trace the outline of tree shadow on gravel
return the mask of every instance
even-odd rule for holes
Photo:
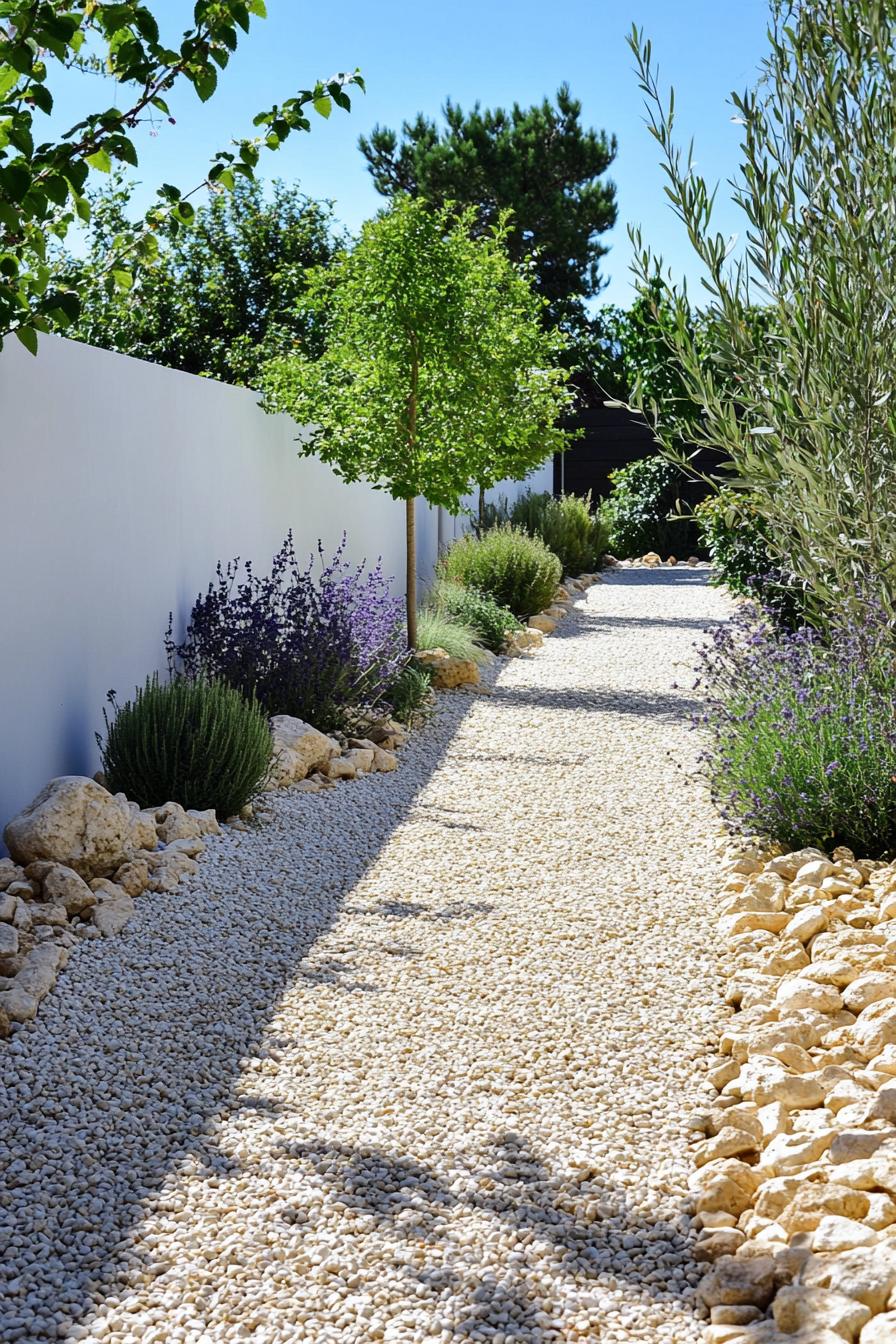
[[[527,705],[542,709],[576,712],[588,711],[637,717],[654,717],[669,721],[691,721],[703,708],[701,702],[681,694],[617,688],[590,688],[524,687],[509,686],[495,688],[493,701],[511,706]]]
[[[475,1155],[444,1155],[453,1179],[414,1159],[370,1146],[358,1147],[334,1141],[278,1144],[275,1155],[295,1161],[309,1176],[324,1181],[331,1197],[365,1219],[386,1240],[428,1248],[424,1257],[438,1266],[402,1263],[402,1272],[410,1282],[407,1298],[420,1303],[419,1284],[432,1296],[432,1311],[455,1338],[491,1338],[497,1334],[525,1342],[542,1340],[545,1327],[545,1255],[551,1266],[552,1296],[567,1299],[577,1288],[581,1299],[573,1310],[590,1311],[599,1330],[594,1298],[602,1290],[616,1293],[632,1309],[672,1303],[686,1317],[694,1312],[694,1288],[671,1271],[689,1260],[691,1242],[685,1219],[653,1220],[633,1209],[624,1185],[590,1167],[557,1175],[540,1155],[536,1145],[517,1132],[502,1132]],[[482,1249],[465,1256],[457,1232],[466,1215],[481,1228]],[[447,1288],[453,1300],[447,1308],[442,1295]],[[288,1208],[283,1216],[288,1224],[293,1216]]]
[[[232,1178],[237,1167],[216,1140],[221,1119],[243,1109],[268,1110],[269,1102],[240,1091],[278,1047],[266,1029],[282,993],[303,974],[307,987],[378,990],[352,973],[349,955],[311,956],[395,831],[409,817],[476,698],[450,695],[442,698],[439,718],[406,747],[401,770],[341,787],[337,794],[282,794],[262,827],[263,858],[253,836],[233,833],[211,842],[198,879],[170,895],[142,897],[136,917],[121,936],[80,945],[36,1019],[4,1045],[0,1106],[0,1342],[36,1344],[84,1337],[95,1305],[157,1270],[132,1249],[136,1228],[166,1202],[165,1184],[182,1171],[198,1171],[212,1180]],[[563,1191],[519,1159],[519,1190],[507,1176],[497,1180],[504,1202],[495,1214],[502,1224],[569,1254],[570,1273],[587,1273],[592,1251],[608,1244],[605,1226],[569,1212]],[[476,1267],[458,1268],[471,1309],[451,1327],[458,1338],[468,1337],[499,1301],[505,1303],[515,1323],[510,1336],[523,1341],[538,1339],[528,1267],[512,1270],[512,1286],[488,1286]],[[635,693],[635,702],[588,689],[544,692],[498,688],[492,703],[682,716],[690,711],[682,699]],[[379,914],[398,919],[474,919],[486,910],[478,903],[441,903],[384,902]],[[445,1196],[435,1175],[400,1156],[402,1175],[432,1204]],[[621,1276],[636,1293],[649,1293],[631,1256],[632,1271]],[[217,874],[214,899],[198,895],[213,865]],[[474,1176],[470,1209],[488,1204]],[[513,1165],[502,1138],[490,1160]],[[371,1216],[395,1223],[388,1208],[372,1207]],[[290,849],[299,834],[304,844],[300,863]],[[652,1229],[634,1226],[632,1235],[648,1242]],[[376,1202],[374,1189],[361,1184],[359,1197]],[[351,802],[334,810],[333,797]]]
[[[247,1065],[266,1056],[265,1028],[283,992],[295,981],[375,994],[379,987],[354,973],[349,956],[313,956],[314,944],[330,930],[350,896],[398,827],[408,818],[475,699],[446,695],[436,722],[411,739],[397,772],[342,785],[338,796],[354,804],[334,817],[330,794],[279,794],[274,811],[263,823],[265,862],[238,832],[211,842],[198,877],[170,896],[148,895],[138,902],[138,914],[122,935],[78,946],[35,1021],[16,1031],[4,1050],[0,1103],[0,1342],[65,1340],[103,1298],[127,1289],[129,1240],[173,1172],[199,1164],[226,1175],[229,1163],[213,1147],[219,1118],[246,1104],[236,1087]],[[471,918],[481,911],[463,902],[381,912],[437,920]],[[210,863],[219,865],[215,899],[196,899]],[[304,842],[300,867],[290,855],[290,841],[297,832]]]

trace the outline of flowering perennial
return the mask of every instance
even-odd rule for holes
[[[298,565],[291,532],[274,559],[270,575],[258,576],[250,562],[233,561],[217,568],[217,578],[194,604],[183,642],[176,644],[170,624],[166,644],[170,664],[192,678],[201,675],[217,678],[257,699],[268,714],[290,713],[325,732],[353,725],[377,704],[393,683],[407,660],[400,602],[393,598],[379,563],[369,572],[364,564],[354,568],[344,561],[345,537],[331,562],[325,562],[322,544],[318,544],[319,573],[313,556],[304,570]]]
[[[842,843],[866,855],[882,856],[896,852],[896,651],[893,630],[879,609],[860,625],[844,621],[824,635],[807,627],[792,632],[781,628],[753,609],[718,629],[703,654],[700,680],[707,708],[699,721],[709,730],[710,743],[703,757],[716,804],[731,827],[769,837],[789,847],[811,844],[828,849]]]

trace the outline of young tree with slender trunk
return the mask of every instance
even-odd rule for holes
[[[521,478],[567,441],[557,421],[568,402],[567,373],[557,364],[564,338],[543,328],[542,305],[526,269],[511,262],[504,245],[507,222],[503,217],[487,234],[476,236],[473,212],[432,208],[424,201],[401,198],[364,226],[358,243],[315,279],[312,296],[324,318],[325,352],[317,359],[298,354],[271,361],[264,376],[266,409],[286,412],[313,429],[299,451],[320,456],[346,481],[364,480],[405,502],[408,641],[412,648],[416,640],[416,570],[415,506],[418,497],[457,513],[466,494],[481,480],[493,483],[497,469]]]

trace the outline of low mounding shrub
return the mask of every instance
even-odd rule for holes
[[[469,533],[453,544],[439,562],[439,576],[487,594],[501,606],[506,607],[519,619],[525,619],[549,605],[562,575],[562,568],[559,560],[538,537],[533,537],[507,523],[485,532],[479,539]]]
[[[416,648],[421,651],[440,648],[453,657],[470,660],[480,664],[487,660],[487,652],[478,641],[476,628],[438,608],[426,605],[418,610]]]
[[[680,495],[687,481],[682,469],[659,455],[634,461],[610,474],[613,489],[602,505],[602,516],[608,530],[609,550],[619,558],[633,558],[654,550],[664,557],[670,553],[680,557],[693,553],[698,546],[697,527],[691,519],[669,517],[676,512]]]
[[[472,628],[478,641],[494,653],[501,653],[508,635],[521,628],[521,624],[509,609],[501,606],[490,597],[478,591],[447,580],[440,580],[434,587],[427,604],[436,610]]]
[[[108,786],[112,792],[122,792],[142,807],[174,800],[186,808],[214,809],[221,819],[237,814],[265,781],[272,755],[272,737],[266,717],[260,706],[221,682],[177,677],[161,685],[155,676],[127,702],[119,706],[111,694],[112,718],[104,710],[106,741],[97,736]]]
[[[530,491],[519,497],[509,509],[507,521],[532,536],[538,536],[559,559],[564,573],[574,575],[600,568],[604,554],[608,548],[609,533],[604,519],[592,510],[590,493],[583,498],[573,495],[553,496],[550,492],[534,493]]]
[[[896,674],[892,631],[881,614],[861,625],[841,624],[824,637],[806,627],[795,632],[783,630],[752,612],[718,631],[703,657],[702,679],[708,707],[701,720],[709,728],[710,744],[704,757],[714,798],[727,822],[738,829],[771,837],[789,848],[812,844],[827,849],[842,843],[867,856],[889,855],[896,851]]]
[[[369,572],[347,565],[343,559],[344,541],[328,565],[319,546],[320,571],[315,578],[313,559],[304,570],[297,564],[291,532],[275,559],[269,576],[258,576],[248,561],[239,580],[239,560],[217,569],[217,580],[194,604],[183,644],[175,644],[170,627],[166,643],[171,667],[178,666],[190,677],[204,676],[222,680],[248,696],[254,696],[267,714],[292,714],[327,732],[353,723],[380,700],[407,660],[401,603],[393,598],[379,565]]]
[[[411,662],[403,667],[392,685],[387,690],[385,698],[391,708],[393,716],[403,723],[410,723],[426,709],[431,697],[432,677],[425,669]]]

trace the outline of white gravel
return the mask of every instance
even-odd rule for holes
[[[145,896],[123,936],[79,946],[36,1020],[4,1047],[0,1088],[0,1341],[100,1340],[119,1344],[454,1341],[698,1341],[685,1182],[689,1168],[686,1115],[705,1095],[701,1075],[723,1016],[713,947],[717,822],[691,772],[696,742],[688,728],[690,665],[701,627],[727,609],[700,571],[622,571],[596,587],[535,657],[501,664],[493,696],[444,695],[436,721],[405,748],[400,770],[317,795],[277,794],[258,829],[210,842],[198,878],[172,897]]]

